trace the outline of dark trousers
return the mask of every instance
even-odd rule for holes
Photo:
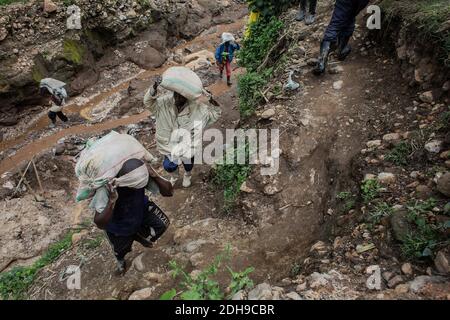
[[[316,14],[317,0],[300,0],[300,9],[301,9],[306,12],[307,2],[309,2],[309,13],[313,15],[315,15]]]
[[[169,158],[166,155],[163,162],[163,166],[166,171],[170,173],[174,172],[178,169],[179,163],[175,162],[171,162]],[[192,158],[190,162],[191,163],[184,163],[183,161],[183,165],[186,172],[188,172],[192,171],[194,164],[194,158]]]
[[[123,260],[126,254],[130,252],[132,249],[133,242],[136,241],[140,243],[145,246],[148,241],[149,236],[152,242],[154,242],[160,238],[165,231],[166,231],[167,227],[162,220],[152,213],[148,212],[144,217],[143,223],[140,229],[136,234],[128,236],[119,236],[107,231],[106,234],[114,252],[114,254],[117,260]]]
[[[325,41],[336,42],[340,38],[351,37],[355,29],[355,25],[356,17],[368,4],[369,0],[337,0],[335,6],[331,20],[325,32],[323,40]]]
[[[54,125],[56,123],[56,119],[57,117],[64,122],[67,122],[68,120],[67,116],[61,111],[57,112],[49,111],[48,114],[48,116]]]

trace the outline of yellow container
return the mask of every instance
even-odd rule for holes
[[[249,18],[246,30],[244,35],[246,39],[249,35],[250,37],[250,25],[258,21],[260,16],[260,12],[254,12],[252,11],[249,16]]]

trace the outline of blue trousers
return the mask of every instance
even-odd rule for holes
[[[331,20],[325,32],[323,40],[331,42],[335,42],[341,37],[351,37],[355,29],[355,25],[356,17],[368,4],[369,0],[336,0],[335,6]]]
[[[176,171],[179,165],[175,160],[175,162],[171,162],[169,158],[166,155],[164,158],[163,165],[164,169],[168,172],[171,173]],[[190,163],[184,163],[183,161],[183,165],[186,172],[188,172],[192,171],[194,164],[194,159],[193,157],[190,161]]]

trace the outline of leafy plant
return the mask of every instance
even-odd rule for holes
[[[278,15],[288,8],[292,2],[291,0],[247,0],[247,2],[249,7],[249,11],[258,12],[265,18],[267,18]]]
[[[381,187],[378,181],[374,179],[369,179],[365,181],[364,181],[361,187],[362,195],[364,202],[367,203],[371,201],[377,197],[381,188]]]
[[[431,198],[429,200],[421,202],[417,201],[407,206],[408,214],[408,220],[412,223],[416,230],[410,232],[405,238],[401,247],[402,253],[409,258],[419,258],[431,256],[436,248],[443,243],[448,243],[448,240],[444,240],[439,232],[440,228],[445,228],[445,225],[437,225],[433,224],[428,221],[427,215],[436,205],[437,201]]]
[[[404,166],[408,164],[408,158],[412,151],[411,145],[405,142],[401,142],[393,148],[393,150],[386,155],[385,159],[395,164],[400,166]]]
[[[101,234],[93,238],[83,240],[82,245],[83,248],[90,250],[94,249],[98,247],[102,244],[104,238],[105,237]]]
[[[250,174],[251,170],[249,163],[249,154],[248,145],[246,145],[245,150],[233,149],[229,152],[234,152],[234,159],[233,164],[218,164],[214,170],[213,182],[224,189],[224,203],[223,208],[226,213],[229,213],[234,207],[236,199],[240,192],[240,188]],[[245,164],[238,164],[237,162],[238,154],[241,152],[245,152]]]
[[[241,117],[246,118],[253,114],[256,108],[262,100],[262,96],[261,92],[267,83],[272,70],[269,69],[264,72],[260,73],[254,72],[248,72],[244,75],[240,75],[238,79],[238,83],[239,105]]]
[[[393,210],[391,206],[390,206],[385,202],[380,202],[375,205],[375,206],[369,213],[368,221],[372,226],[380,223],[380,222],[383,217],[390,216],[393,212]]]
[[[47,251],[32,265],[28,267],[17,267],[9,271],[0,274],[0,294],[3,299],[22,299],[28,289],[35,279],[38,271],[44,267],[52,263],[65,251],[70,247],[72,243],[71,241],[73,233],[72,230],[59,241],[49,247]]]
[[[344,202],[343,210],[346,212],[354,208],[356,203],[356,199],[354,195],[350,192],[341,192],[335,197],[340,200]]]
[[[197,275],[194,277],[189,274],[180,266],[174,261],[170,261],[169,265],[172,270],[174,278],[181,277],[182,279],[180,285],[182,290],[179,295],[182,300],[222,300],[226,298],[231,298],[234,294],[243,289],[252,287],[253,283],[249,276],[249,274],[255,270],[251,267],[241,272],[234,272],[231,268],[227,266],[228,271],[230,272],[231,278],[228,288],[229,294],[227,295],[220,287],[218,281],[213,278],[220,269],[224,260],[230,260],[230,248],[228,245],[224,252],[215,257],[214,261]],[[174,288],[163,294],[160,298],[160,300],[172,300],[178,295]]]

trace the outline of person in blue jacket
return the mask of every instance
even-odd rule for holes
[[[236,43],[233,35],[229,33],[222,33],[222,43],[217,47],[215,55],[216,62],[219,67],[220,72],[220,76],[222,79],[224,69],[226,69],[227,83],[228,87],[232,85],[231,80],[231,63],[234,57],[234,53],[236,50],[240,50],[240,46]]]

